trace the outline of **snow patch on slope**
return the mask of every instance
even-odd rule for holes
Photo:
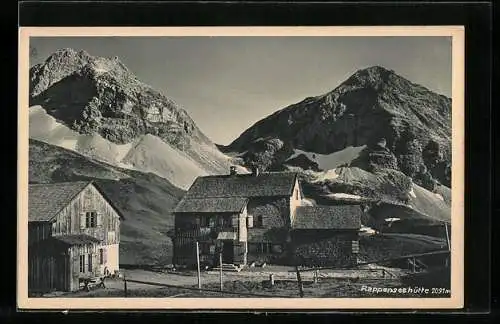
[[[357,158],[360,154],[366,147],[366,145],[356,147],[350,146],[342,150],[329,154],[320,154],[312,152],[303,151],[298,149],[294,149],[294,153],[287,160],[292,159],[302,154],[303,154],[310,160],[318,163],[319,168],[323,170],[327,170],[334,169],[342,165],[347,164]]]
[[[177,149],[156,136],[149,134],[138,137],[132,142],[120,145],[109,141],[98,134],[86,135],[79,134],[57,120],[46,112],[42,106],[32,106],[29,110],[29,137],[74,151],[96,160],[106,162],[118,167],[152,173],[165,178],[175,185],[183,189],[187,189],[197,177],[212,174],[222,174],[229,173],[232,157],[226,155],[213,146],[192,141],[189,149],[184,152]],[[249,170],[241,166],[237,166],[237,172],[242,173],[249,173]]]
[[[141,140],[134,146],[122,161],[126,165],[131,165],[136,169],[157,174],[167,179],[180,188],[187,189],[194,181],[196,177],[210,174],[183,152],[176,149],[163,141],[158,137],[148,134],[143,136]]]
[[[327,197],[329,197],[339,199],[347,199],[358,200],[362,199],[362,197],[358,195],[351,194],[345,193],[332,193],[327,195]]]
[[[410,200],[407,206],[434,219],[442,221],[451,221],[451,206],[445,202],[442,196],[434,193],[416,184],[413,184],[414,197],[410,197]]]

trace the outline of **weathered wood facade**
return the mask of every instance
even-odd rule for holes
[[[28,237],[29,245],[28,259],[29,271],[29,291],[48,291],[53,290],[72,291],[78,289],[80,279],[85,278],[101,277],[119,270],[120,220],[122,216],[119,212],[95,185],[91,182],[73,182],[69,183],[39,184],[30,185]]]

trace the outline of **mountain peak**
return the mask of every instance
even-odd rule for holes
[[[269,167],[278,165],[287,152],[275,150],[273,145],[262,145],[257,139],[278,139],[292,148],[328,156],[352,147],[367,146],[375,151],[371,153],[370,161],[378,161],[380,165],[398,168],[413,178],[431,176],[440,180],[443,184],[448,185],[447,164],[450,158],[451,128],[451,101],[444,97],[408,80],[391,70],[381,66],[372,66],[357,71],[335,89],[321,96],[308,98],[279,111],[254,124],[228,146],[227,150],[250,153],[244,156],[249,161],[261,156],[270,161]],[[422,154],[431,139],[440,144],[439,154],[435,154],[437,162],[424,163]],[[372,145],[383,138],[385,139],[386,145]],[[278,152],[275,156],[273,150]],[[440,154],[446,158],[441,159]],[[276,159],[272,161],[269,156]]]
[[[45,64],[52,62],[65,63],[77,61],[89,60],[93,57],[89,53],[83,50],[78,51],[72,48],[61,48],[53,53],[46,59]]]
[[[364,72],[372,74],[379,74],[390,73],[394,73],[394,71],[392,70],[379,65],[375,65],[370,67],[358,70],[358,72]]]
[[[351,86],[353,85],[357,85],[361,87],[370,87],[379,88],[383,84],[387,83],[390,78],[396,75],[394,71],[378,65],[376,65],[356,71],[350,78],[346,80],[343,84]]]
[[[99,134],[114,143],[126,144],[145,134],[153,134],[170,144],[183,149],[189,148],[191,141],[212,145],[211,141],[200,131],[187,113],[168,97],[140,80],[116,57],[107,57],[93,56],[83,50],[79,51],[71,48],[64,48],[55,52],[44,62],[30,68],[30,106],[40,105],[54,117],[80,134]]]

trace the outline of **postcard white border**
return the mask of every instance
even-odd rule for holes
[[[358,27],[20,27],[19,31],[18,154],[18,210],[17,225],[18,231],[17,298],[18,308],[23,310],[36,309],[56,310],[89,309],[128,309],[132,310],[145,309],[175,309],[194,310],[239,309],[243,310],[276,309],[310,310],[373,309],[455,309],[463,307],[464,299],[464,203],[464,89],[465,85],[464,38],[464,26],[360,26]],[[352,37],[365,36],[452,36],[452,193],[451,268],[451,298],[273,298],[101,298],[28,298],[27,240],[28,218],[28,144],[29,52],[29,37],[55,37],[57,36],[85,37],[92,36],[280,36],[348,36]]]

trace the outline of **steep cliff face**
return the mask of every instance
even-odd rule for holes
[[[53,54],[42,64],[34,66],[30,71],[31,106],[41,104],[50,114],[70,127],[75,131],[86,134],[97,133],[114,143],[121,144],[127,143],[144,134],[156,135],[168,143],[181,148],[189,147],[190,141],[210,143],[186,112],[166,96],[137,79],[118,58],[93,57],[84,51],[77,52],[71,49],[64,49]]]
[[[391,71],[377,66],[358,71],[334,90],[323,95],[308,98],[298,103],[287,107],[261,120],[245,131],[223,150],[241,152],[246,163],[255,163],[266,169],[278,168],[287,163],[287,159],[297,150],[326,155],[341,151],[351,147],[365,147],[364,151],[353,165],[369,169],[378,167],[396,169],[413,178],[415,182],[429,189],[437,182],[450,187],[451,174],[451,99],[433,92],[421,86],[411,82]],[[299,164],[304,165],[303,159]]]
[[[117,58],[94,57],[84,51],[76,51],[72,49],[62,49],[53,54],[44,62],[30,68],[30,137],[42,141],[67,148],[92,158],[110,163],[116,166],[126,167],[146,172],[152,172],[168,180],[177,186],[186,189],[198,175],[227,173],[232,160],[223,154],[198,128],[187,112],[168,97],[140,80]]]

